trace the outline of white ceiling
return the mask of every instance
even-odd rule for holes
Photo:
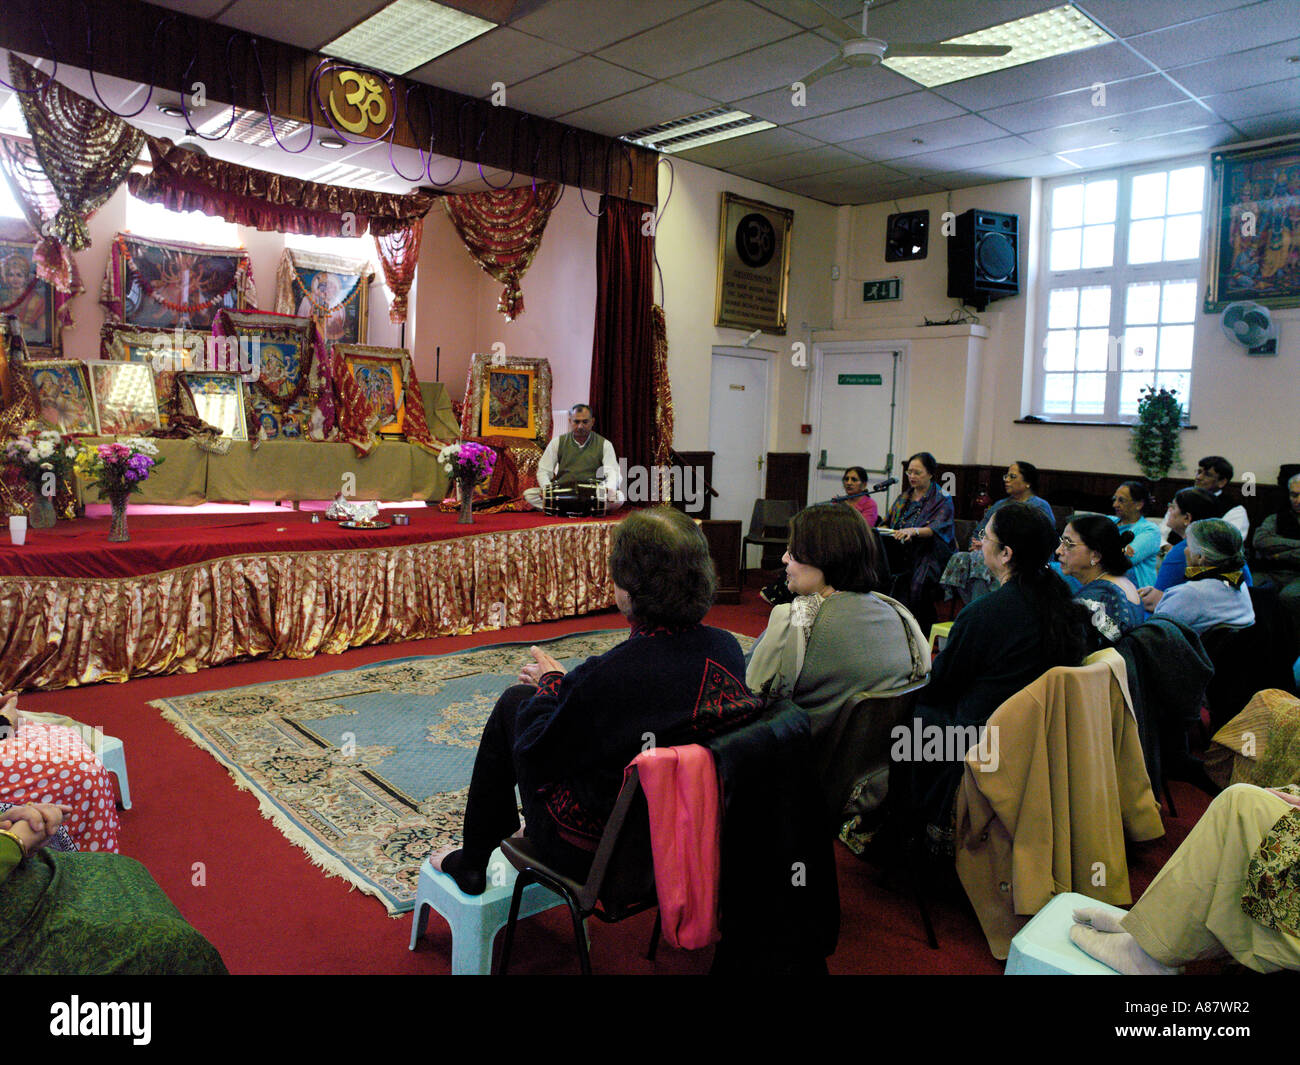
[[[450,0],[451,4],[480,14],[490,4],[502,25],[411,73],[415,79],[485,99],[495,81],[506,83],[508,106],[611,136],[725,104],[772,121],[779,127],[682,153],[682,157],[831,203],[871,202],[1022,177],[1044,176],[1194,152],[1226,144],[1300,131],[1300,60],[1300,0],[1074,0],[1075,6],[1120,39],[1112,43],[928,90],[885,68],[839,71],[807,87],[806,107],[792,107],[790,83],[836,55],[833,37],[790,0]],[[386,4],[385,0],[155,0],[162,5],[315,51]],[[1063,0],[875,0],[869,32],[887,40],[938,41],[1058,6]],[[312,147],[301,158],[250,149],[234,153],[238,161],[294,174],[342,161],[390,172],[386,147],[332,152]],[[852,21],[860,17],[861,0],[821,0],[823,7]],[[415,152],[397,151],[398,164],[407,175],[419,170]],[[482,187],[477,171],[469,166],[464,187]],[[433,174],[444,182],[456,171],[454,161]],[[1095,106],[1095,84],[1105,84],[1105,106]],[[411,183],[393,177],[384,189],[409,188]],[[150,108],[154,124],[169,122]],[[487,172],[495,184],[508,176]]]

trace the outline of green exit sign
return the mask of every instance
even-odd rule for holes
[[[838,374],[838,385],[883,385],[882,374],[860,373],[856,374],[848,373]]]
[[[863,302],[901,301],[901,278],[896,277],[887,279],[865,281],[863,285]]]

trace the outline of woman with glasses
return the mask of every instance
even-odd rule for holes
[[[1112,506],[1115,513],[1114,519],[1119,531],[1132,533],[1132,540],[1124,549],[1132,568],[1131,579],[1138,588],[1154,584],[1158,565],[1161,537],[1158,525],[1143,516],[1143,510],[1152,497],[1147,487],[1142,481],[1130,480],[1122,482],[1113,495]]]
[[[952,498],[935,483],[938,462],[930,452],[919,452],[910,457],[903,467],[908,487],[890,508],[885,524],[891,531],[890,537],[901,550],[890,559],[899,575],[892,593],[905,603],[927,630],[934,619],[933,590],[954,549],[954,509]]]
[[[1126,575],[1131,570],[1131,563],[1124,550],[1133,540],[1131,532],[1120,532],[1115,523],[1100,514],[1072,514],[1055,552],[1063,572],[1079,581],[1082,587],[1073,597],[1089,608],[1093,627],[1102,645],[1109,646],[1130,630],[1147,619],[1137,588]]]

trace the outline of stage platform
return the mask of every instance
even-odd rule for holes
[[[324,519],[313,525],[310,512],[276,508],[240,513],[130,513],[130,542],[109,544],[107,517],[91,517],[29,532],[26,545],[0,544],[0,690],[49,689],[203,668],[246,657],[309,657],[352,647],[509,627],[589,613],[615,604],[608,569],[610,538],[617,519],[560,519],[533,513],[476,515],[473,526],[458,525],[456,514],[410,505],[410,525],[363,531],[344,530]]]

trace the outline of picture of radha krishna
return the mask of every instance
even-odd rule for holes
[[[39,418],[49,426],[66,435],[93,435],[96,431],[90,387],[85,363],[78,360],[36,360],[23,363],[22,369],[29,384]]]

